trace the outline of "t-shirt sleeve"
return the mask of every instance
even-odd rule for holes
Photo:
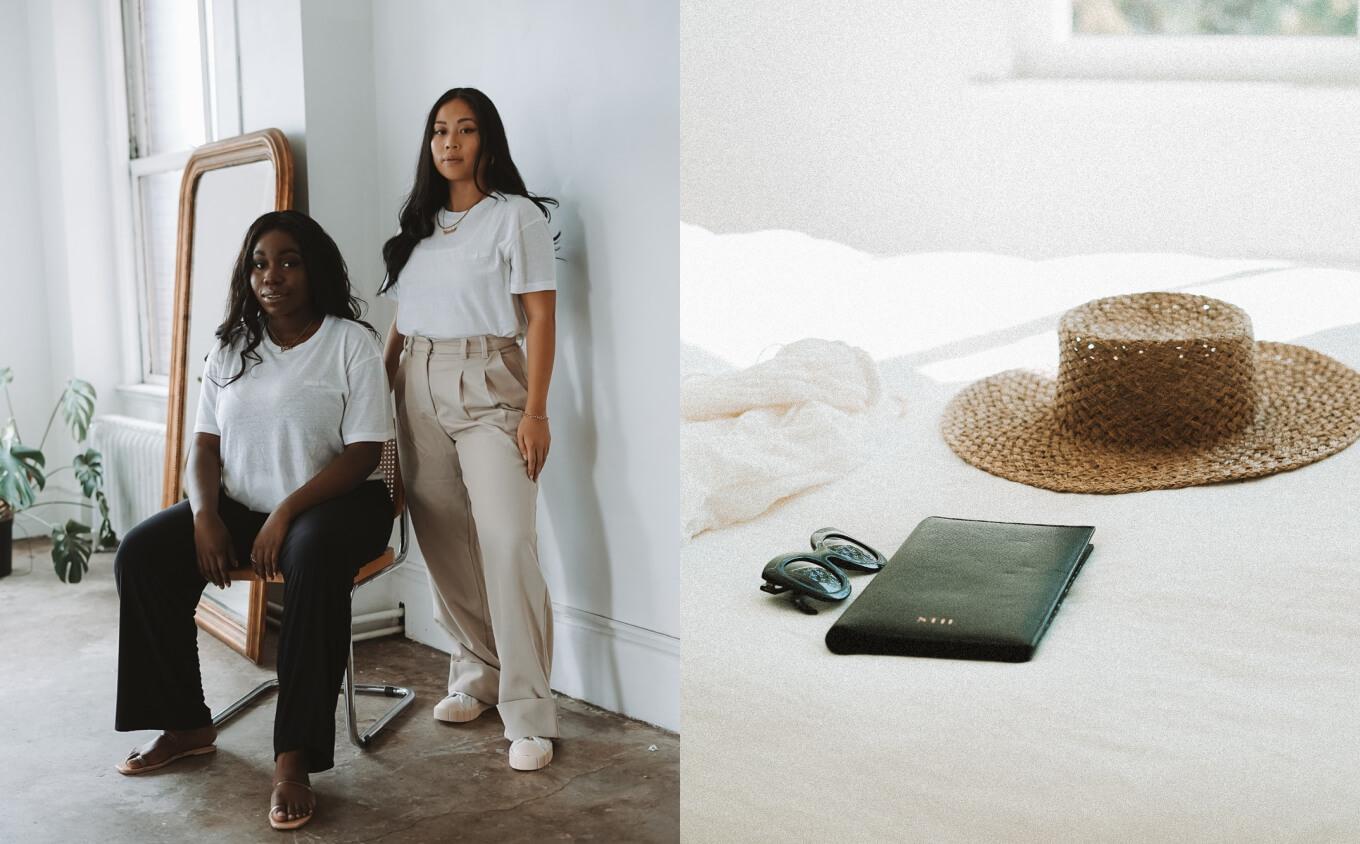
[[[358,442],[384,442],[393,437],[394,432],[386,373],[381,354],[373,338],[366,338],[350,356],[346,374],[348,390],[340,428],[342,442],[346,445]]]
[[[221,432],[217,417],[217,400],[221,389],[217,383],[221,381],[220,374],[222,353],[220,344],[208,355],[203,372],[196,418],[193,433],[207,433],[221,437]]]
[[[527,200],[518,204],[518,231],[512,238],[509,260],[510,264],[510,293],[515,294],[556,290],[556,273],[554,243],[546,218],[536,205]]]

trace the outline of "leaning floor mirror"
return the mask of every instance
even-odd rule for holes
[[[184,169],[180,191],[167,424],[163,506],[171,506],[184,498],[184,472],[206,357],[215,343],[215,330],[224,317],[232,268],[247,228],[261,213],[293,207],[293,158],[287,139],[279,130],[269,129],[200,146],[190,157]],[[266,584],[250,581],[233,583],[227,590],[206,589],[197,609],[196,620],[200,627],[256,663],[260,662],[265,620]]]

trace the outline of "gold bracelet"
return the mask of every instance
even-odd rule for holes
[[[527,412],[523,414],[526,418],[534,419],[544,421],[548,421],[549,417],[545,415],[541,415],[529,414]]]

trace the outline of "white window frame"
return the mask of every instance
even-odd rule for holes
[[[1027,0],[1016,5],[1018,41],[1014,74],[1023,78],[1285,82],[1321,85],[1352,85],[1360,82],[1360,36],[1162,36],[1072,35],[1072,0]]]
[[[139,20],[139,0],[104,0],[102,5],[108,61],[107,94],[111,117],[111,167],[123,177],[114,179],[113,214],[117,246],[121,341],[124,352],[123,383],[118,390],[131,401],[144,403],[145,416],[163,415],[168,386],[167,375],[151,373],[151,337],[149,292],[143,247],[140,179],[148,175],[183,169],[193,149],[178,150],[138,157],[135,143],[147,135],[144,122],[134,132],[134,121],[144,121],[145,112],[140,101],[141,87],[128,85],[130,74],[140,73],[141,49],[136,40],[140,27],[125,27],[125,20]],[[195,0],[199,9],[201,48],[204,75],[205,137],[209,142],[242,133],[236,0]]]

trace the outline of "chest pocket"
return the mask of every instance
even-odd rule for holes
[[[440,252],[440,265],[444,272],[456,282],[471,282],[480,285],[500,277],[502,272],[501,257],[498,251],[488,248],[456,248]]]
[[[297,393],[287,399],[299,405],[298,415],[316,421],[325,420],[323,427],[328,428],[333,423],[338,430],[345,413],[347,401],[343,384],[325,380],[305,379],[297,383]]]
[[[441,255],[446,262],[454,264],[494,264],[497,257],[497,250],[486,248],[455,248],[441,251]]]

